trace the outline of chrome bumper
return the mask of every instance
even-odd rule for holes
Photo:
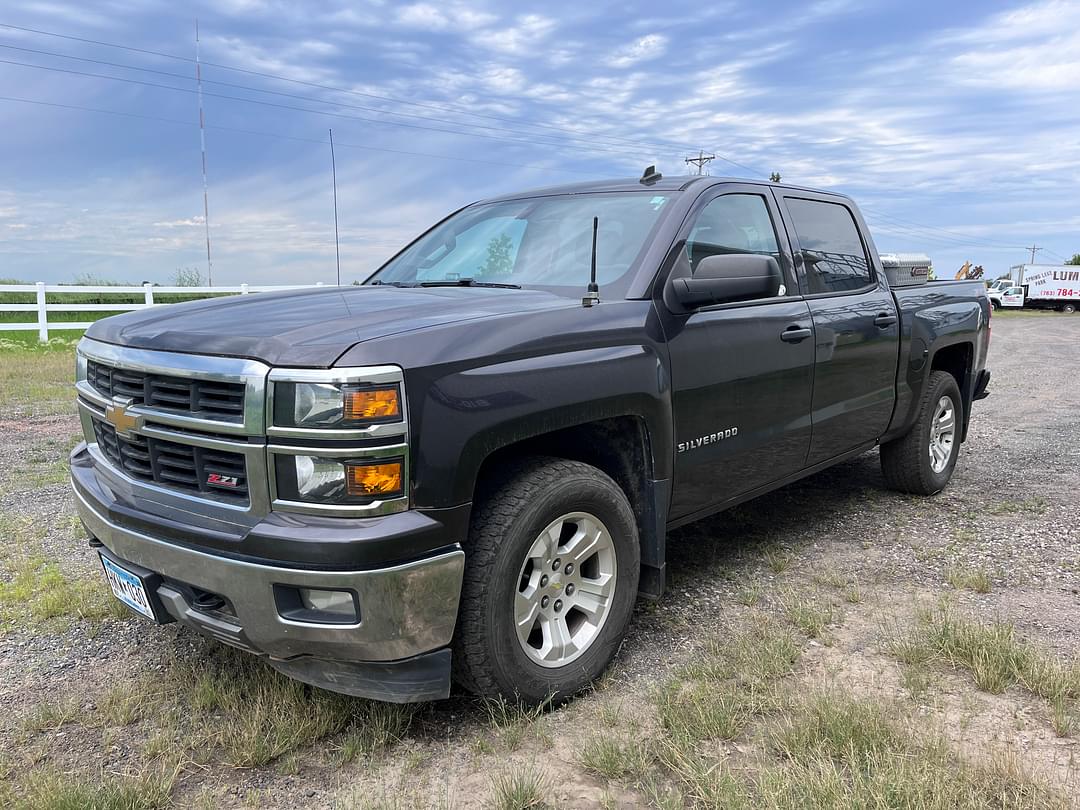
[[[346,662],[389,662],[413,657],[449,645],[455,625],[465,556],[460,547],[427,558],[381,569],[357,571],[325,571],[269,566],[202,552],[139,533],[108,520],[106,508],[75,486],[76,508],[88,531],[116,557],[165,577],[156,594],[168,612],[177,620],[227,644],[282,660],[305,656]],[[324,624],[286,619],[280,614],[273,585],[354,590],[359,597],[360,621],[355,624]],[[198,610],[170,580],[225,597],[233,607],[235,618]]]

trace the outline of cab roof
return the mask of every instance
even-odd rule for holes
[[[556,185],[505,194],[479,201],[483,203],[498,202],[544,196],[640,191],[645,192],[681,192],[693,187],[703,190],[710,186],[728,183],[737,183],[768,186],[788,190],[798,190],[832,194],[840,197],[845,195],[787,184],[775,184],[765,180],[720,176],[692,176],[663,176],[657,180],[644,183],[638,178],[617,178]]]

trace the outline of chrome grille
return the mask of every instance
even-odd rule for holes
[[[93,424],[96,441],[103,454],[112,464],[132,478],[190,492],[196,492],[234,502],[247,503],[249,496],[244,454],[179,443],[141,435],[120,436],[111,424],[94,417]]]
[[[111,366],[94,360],[87,360],[86,381],[104,397],[120,397],[130,399],[132,403],[219,421],[242,423],[244,416],[245,384],[186,378],[146,372]]]

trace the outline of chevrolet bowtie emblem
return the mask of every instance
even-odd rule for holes
[[[131,399],[107,405],[105,411],[105,417],[108,422],[113,425],[118,435],[127,435],[139,428],[143,420],[141,416],[129,414],[127,410],[132,403]]]

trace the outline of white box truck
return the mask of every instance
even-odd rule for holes
[[[1080,308],[1080,266],[1028,264],[1016,266],[1010,269],[1011,286],[989,289],[988,295],[994,308],[1016,308],[1051,309],[1071,313]]]

